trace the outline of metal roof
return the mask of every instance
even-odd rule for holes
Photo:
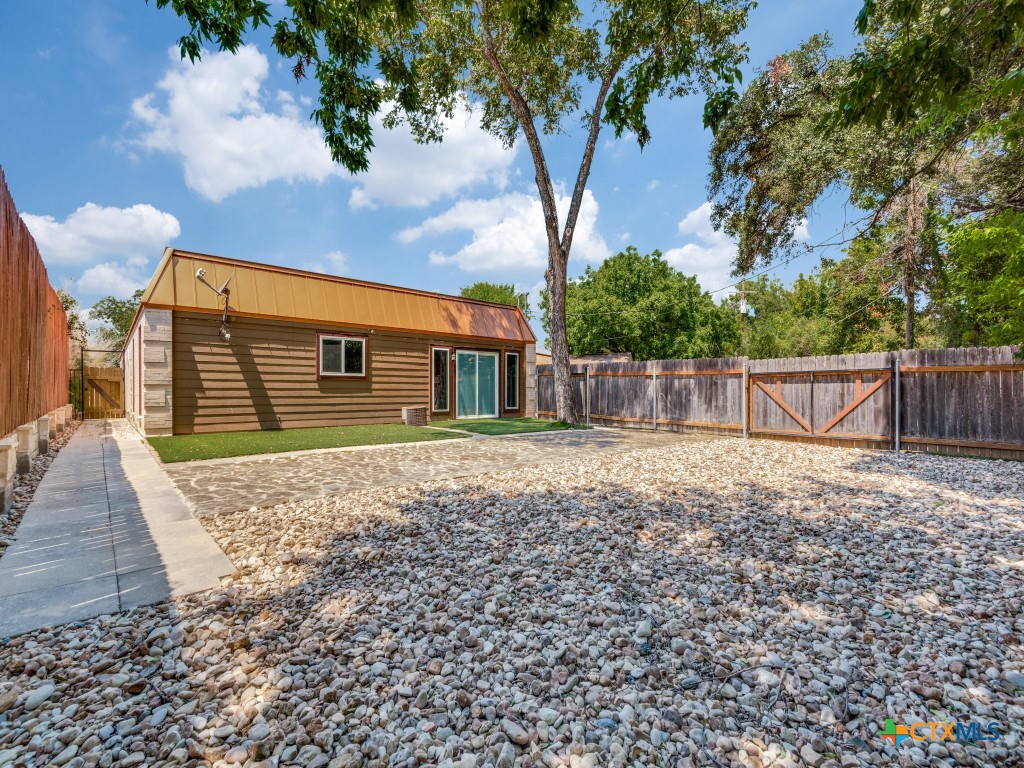
[[[229,314],[367,328],[403,330],[432,334],[535,343],[536,339],[521,311],[516,307],[281,267],[167,248],[141,299],[141,306],[221,313],[224,301],[213,290],[196,279],[196,271],[204,268],[209,283],[219,288],[229,277]]]

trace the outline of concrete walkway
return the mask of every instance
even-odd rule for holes
[[[0,559],[0,638],[48,626],[115,612],[219,586],[220,577],[232,573],[233,565],[194,516],[183,499],[134,431],[123,422],[90,421],[83,423],[46,472],[16,532],[16,540]]]

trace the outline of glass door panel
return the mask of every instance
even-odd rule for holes
[[[477,380],[478,387],[477,402],[477,415],[483,417],[494,417],[498,416],[497,405],[497,376],[498,358],[497,354],[478,353],[477,357],[478,361]]]
[[[477,355],[473,353],[458,352],[456,356],[457,402],[457,418],[475,417],[477,413],[476,381]]]

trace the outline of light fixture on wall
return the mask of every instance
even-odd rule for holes
[[[231,337],[228,327],[229,319],[228,315],[230,291],[227,287],[234,275],[234,272],[227,278],[219,289],[215,287],[205,279],[206,273],[205,269],[199,268],[195,275],[196,280],[202,283],[211,289],[220,297],[224,297],[224,306],[221,324],[217,334],[226,342],[229,342]]]

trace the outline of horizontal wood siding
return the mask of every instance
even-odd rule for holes
[[[221,318],[206,313],[174,312],[173,355],[174,391],[174,434],[400,422],[402,408],[429,405],[430,346],[442,345],[454,348],[525,352],[524,347],[502,342],[467,342],[452,338],[397,333],[250,318],[233,318],[230,325],[231,340],[225,343],[217,334]],[[367,336],[365,378],[317,377],[317,331]],[[520,374],[520,403],[525,397],[525,377]],[[452,378],[450,400],[454,403],[455,382]],[[447,417],[435,412],[433,418]]]

